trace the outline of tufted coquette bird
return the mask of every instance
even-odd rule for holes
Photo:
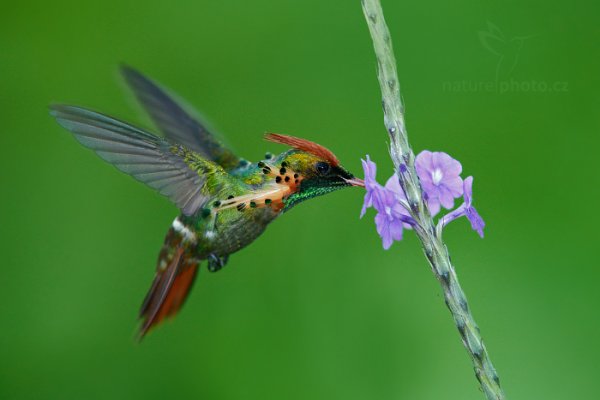
[[[50,111],[60,125],[70,131],[79,142],[119,169],[168,197],[181,211],[168,230],[158,258],[155,276],[141,307],[140,318],[139,339],[166,318],[173,316],[181,309],[197,275],[200,264],[205,260],[209,271],[218,271],[227,263],[229,255],[247,246],[258,237],[273,220],[300,202],[349,186],[364,186],[363,180],[356,178],[341,165],[333,153],[319,144],[300,138],[278,134],[266,134],[266,139],[292,148],[276,156],[267,154],[263,161],[252,163],[240,158],[220,143],[198,119],[164,89],[138,72],[128,67],[122,67],[123,77],[164,137],[160,137],[116,119],[81,107],[66,105],[50,105]]]

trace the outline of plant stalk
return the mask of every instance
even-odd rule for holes
[[[452,315],[461,337],[473,363],[476,376],[486,397],[491,400],[500,400],[504,399],[498,376],[492,364],[477,325],[472,315],[465,295],[460,285],[446,246],[441,238],[441,230],[437,234],[433,221],[426,204],[414,164],[415,156],[409,144],[404,119],[404,108],[400,94],[400,88],[389,29],[386,24],[379,0],[362,0],[362,7],[372,39],[378,66],[378,78],[382,94],[382,103],[384,115],[384,123],[390,138],[390,154],[399,178],[400,184],[406,195],[410,213],[416,223],[415,231],[421,241],[424,252],[435,276],[442,286],[446,303]]]

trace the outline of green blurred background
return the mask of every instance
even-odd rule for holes
[[[127,62],[169,87],[200,109],[238,152],[253,161],[283,148],[261,141],[262,132],[273,131],[304,136],[332,148],[348,168],[361,173],[359,159],[367,153],[378,162],[380,181],[391,175],[373,52],[359,1],[251,1],[142,2],[108,1],[75,3],[63,1],[3,4],[0,16],[1,198],[0,399],[154,399],[177,398],[235,399],[482,399],[473,372],[434,278],[413,235],[384,252],[371,218],[358,219],[363,192],[349,189],[303,204],[273,224],[257,242],[233,256],[224,271],[210,275],[203,269],[188,303],[178,319],[153,332],[140,346],[133,341],[137,309],[153,277],[156,256],[176,210],[170,202],[106,164],[79,144],[46,114],[51,101],[80,104],[149,126],[118,78],[117,63]],[[580,399],[596,397],[600,350],[598,220],[594,204],[598,198],[599,92],[598,2],[526,1],[501,2],[383,2],[398,57],[410,139],[414,150],[444,150],[462,162],[465,175],[475,175],[476,205],[488,224],[482,241],[463,220],[446,228],[446,241],[506,392],[511,399]]]

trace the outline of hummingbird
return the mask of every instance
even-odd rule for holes
[[[50,113],[62,127],[71,132],[77,141],[120,170],[151,187],[171,200],[181,210],[169,228],[159,253],[154,278],[140,308],[138,339],[142,339],[150,330],[168,318],[175,316],[182,307],[192,287],[201,265],[206,264],[208,271],[215,272],[226,266],[230,255],[247,246],[262,234],[270,223],[300,202],[350,186],[364,186],[364,182],[345,169],[330,150],[312,141],[282,134],[266,133],[265,140],[288,146],[289,149],[276,156],[268,153],[262,161],[251,162],[239,157],[221,143],[191,111],[169,91],[130,67],[123,66],[120,73],[162,135],[159,136],[112,117],[78,106],[55,104],[50,106]]]

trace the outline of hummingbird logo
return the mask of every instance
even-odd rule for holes
[[[508,77],[517,66],[521,52],[526,41],[537,35],[520,36],[516,36],[509,38],[503,33],[501,29],[491,22],[487,20],[487,30],[478,32],[479,39],[483,46],[490,52],[498,57],[495,75],[497,83],[502,78]]]

